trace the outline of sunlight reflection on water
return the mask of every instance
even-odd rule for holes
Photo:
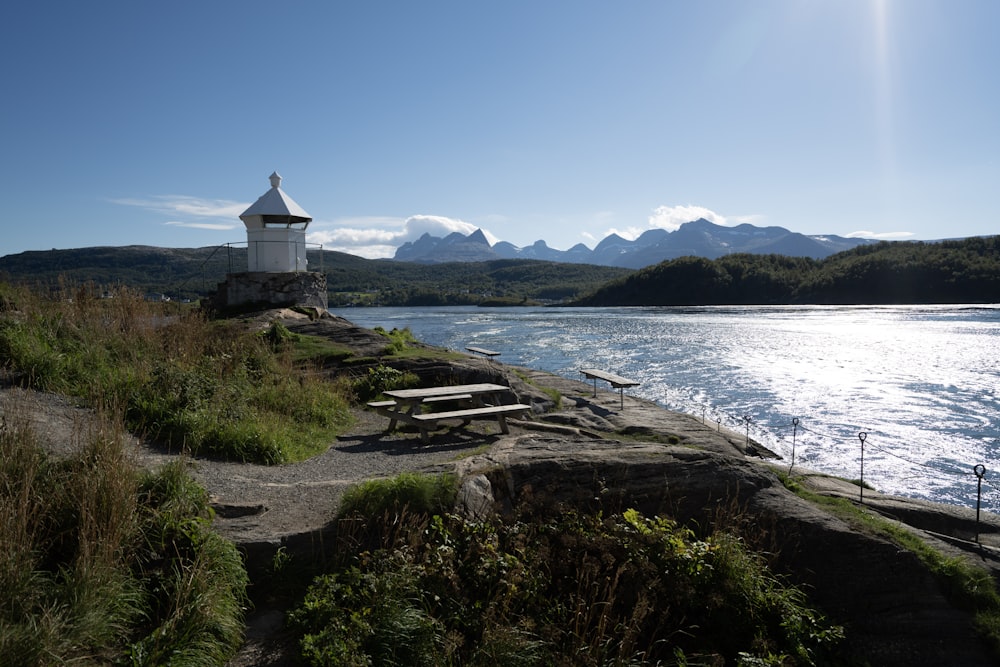
[[[865,430],[865,480],[882,491],[974,506],[976,484],[971,467],[980,462],[987,468],[983,507],[1000,511],[1000,477],[997,473],[1000,421],[996,360],[1000,351],[1000,307],[736,307],[563,309],[525,308],[397,308],[343,309],[335,312],[361,326],[408,327],[422,341],[462,351],[468,343],[499,350],[505,363],[532,367],[579,379],[579,367],[594,366],[643,381],[631,393],[745,432],[744,414],[752,417],[751,436],[788,458],[791,454],[792,418],[801,420],[796,433],[796,463],[856,480],[860,472],[860,432]]]

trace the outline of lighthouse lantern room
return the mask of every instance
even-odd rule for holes
[[[247,228],[248,272],[279,273],[307,271],[305,231],[313,218],[280,188],[282,177],[275,171],[270,177],[271,188],[239,216]]]

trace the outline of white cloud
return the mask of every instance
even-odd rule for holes
[[[624,229],[610,228],[605,232],[605,237],[614,234],[616,234],[621,237],[628,240],[634,240],[640,236],[645,230],[638,227],[629,227]]]
[[[315,221],[309,225],[307,236],[308,242],[321,244],[325,249],[340,251],[368,258],[392,257],[397,247],[409,241],[415,241],[426,233],[440,238],[457,231],[467,236],[475,231],[477,226],[459,219],[435,215],[414,215],[407,218],[376,216],[345,218],[333,223]],[[111,199],[112,203],[174,216],[190,217],[195,220],[173,219],[163,223],[175,227],[215,231],[226,231],[242,228],[237,218],[251,204],[220,199],[207,199],[182,195],[158,195],[140,198],[127,198]],[[484,229],[484,233],[491,244],[500,240]]]
[[[883,240],[903,239],[914,236],[914,233],[910,232],[880,232],[880,233],[869,231],[855,231],[846,235],[847,238],[863,238]]]
[[[669,231],[675,231],[684,223],[693,221],[703,218],[718,225],[731,225],[725,217],[706,208],[698,206],[664,206],[657,207],[649,217],[648,221],[650,228],[660,228]],[[734,224],[748,221],[742,219]]]
[[[476,230],[475,226],[460,220],[442,216],[428,215],[415,215],[406,219],[403,225],[404,229],[402,241],[412,241],[417,239],[425,233],[435,236],[443,237],[454,232],[459,232],[463,234],[468,234]]]
[[[764,218],[760,215],[735,216],[728,218],[704,207],[691,205],[681,206],[672,206],[662,205],[653,210],[647,219],[648,227],[644,228],[632,226],[623,229],[611,228],[606,230],[605,235],[616,234],[626,239],[633,240],[649,229],[663,229],[670,232],[675,231],[683,224],[703,218],[713,223],[725,226],[733,226],[744,223],[755,223]],[[590,239],[594,238],[587,234],[583,234]]]
[[[111,199],[112,203],[141,208],[162,213],[179,214],[197,217],[222,218],[229,220],[236,219],[250,204],[228,200],[206,199],[182,195],[159,195],[146,198],[129,198]]]
[[[458,219],[432,215],[416,215],[406,218],[366,217],[343,219],[333,223],[312,223],[306,236],[309,242],[322,244],[325,249],[343,252],[369,258],[382,258],[394,256],[396,248],[407,242],[416,241],[425,233],[438,237],[444,237],[455,232],[467,235],[475,231],[477,226]],[[498,239],[486,230],[482,230],[491,244],[496,243]]]
[[[223,231],[235,229],[239,226],[235,224],[217,223],[203,223],[176,221],[169,221],[163,224],[170,226],[174,226],[187,228],[211,230],[216,231]]]

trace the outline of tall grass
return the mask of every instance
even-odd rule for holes
[[[0,616],[0,665],[113,664],[159,665],[180,664],[222,665],[234,653],[242,638],[246,575],[236,549],[209,530],[210,513],[205,492],[188,478],[181,463],[157,472],[140,473],[124,448],[124,432],[118,419],[105,418],[91,431],[80,434],[77,452],[63,461],[50,458],[41,447],[26,415],[7,409],[0,425]]]
[[[287,340],[253,333],[236,321],[210,321],[192,307],[145,302],[139,294],[126,288],[100,293],[92,287],[65,289],[51,296],[5,287],[8,309],[0,313],[0,364],[24,385],[79,397],[95,407],[123,411],[130,428],[144,431],[172,447],[199,454],[264,463],[278,463],[304,459],[322,450],[349,422],[349,387],[324,379],[296,362]]]

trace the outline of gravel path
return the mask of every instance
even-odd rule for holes
[[[216,513],[215,530],[238,544],[279,541],[283,537],[319,529],[332,518],[344,489],[362,480],[391,476],[408,471],[444,470],[448,463],[500,438],[496,422],[474,422],[466,428],[437,433],[430,444],[422,444],[416,432],[401,430],[386,434],[387,419],[367,410],[354,409],[354,424],[322,454],[295,464],[272,466],[239,463],[192,457],[186,458],[192,475],[209,493]],[[92,410],[77,406],[73,400],[61,395],[0,386],[0,421],[28,423],[45,449],[55,456],[67,456],[79,448],[100,424]],[[139,466],[154,468],[174,460],[179,456],[128,434],[123,435]]]
[[[387,418],[359,409],[354,411],[355,423],[324,452],[304,462],[277,466],[231,463],[199,459],[191,461],[192,475],[210,492],[216,513],[215,529],[221,534],[239,544],[274,541],[289,535],[300,534],[320,529],[333,517],[340,498],[346,488],[363,480],[391,476],[410,471],[441,471],[457,458],[497,440],[500,436],[495,422],[473,422],[469,427],[437,434],[429,444],[422,444],[416,432],[398,431],[386,434]]]

